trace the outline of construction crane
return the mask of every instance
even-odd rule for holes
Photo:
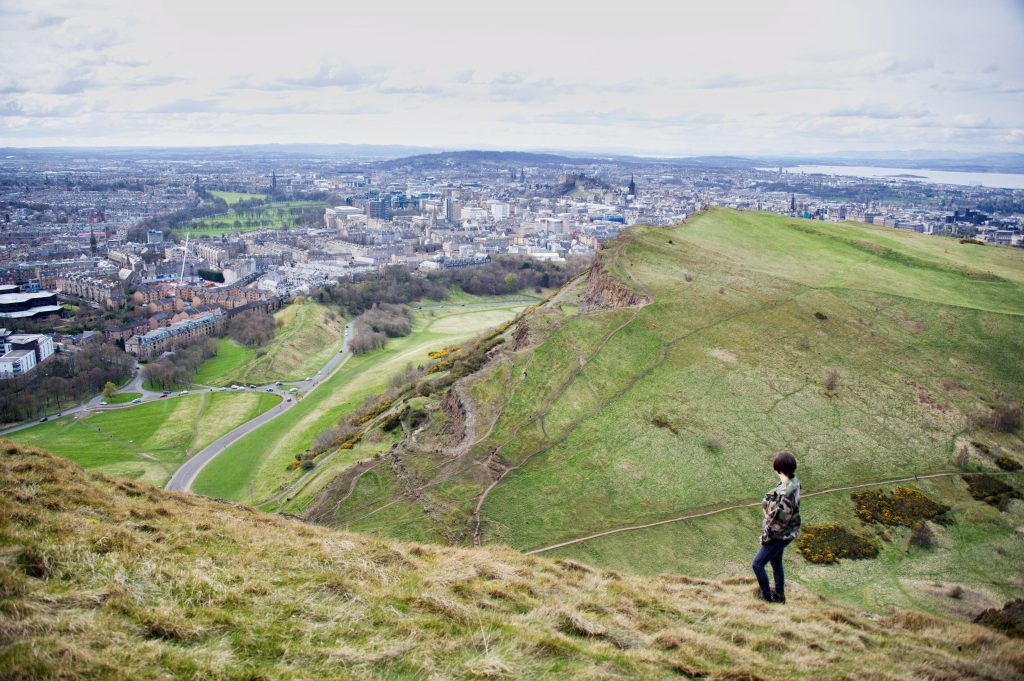
[[[183,278],[186,261],[188,250],[190,233],[187,233],[183,253],[181,269],[179,276],[179,287],[183,285]]]

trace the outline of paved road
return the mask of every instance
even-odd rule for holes
[[[297,399],[286,398],[281,403],[223,436],[196,454],[179,467],[165,487],[169,490],[190,491],[195,479],[205,466],[231,444],[286,412],[297,404]],[[354,321],[345,326],[343,346],[310,381],[285,382],[285,385],[291,385],[300,389],[294,396],[305,395],[310,393],[345,364],[352,355],[349,351],[349,347]]]

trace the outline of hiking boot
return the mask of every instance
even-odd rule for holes
[[[781,604],[786,604],[786,598],[784,593],[777,592],[773,592],[771,602]]]

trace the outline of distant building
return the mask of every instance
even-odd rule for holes
[[[32,319],[52,315],[59,315],[63,309],[57,302],[57,293],[48,291],[39,291],[30,293],[16,292],[0,293],[0,318],[7,319]]]
[[[196,318],[186,319],[165,328],[159,328],[142,335],[133,336],[125,344],[125,350],[129,353],[142,360],[149,360],[161,354],[170,348],[172,342],[203,336],[211,336],[218,332],[224,320],[224,314],[219,310],[204,314]]]
[[[164,233],[159,230],[147,230],[147,245],[162,245],[164,242]]]
[[[0,380],[7,380],[17,378],[28,373],[36,366],[35,353],[29,350],[18,350],[7,353],[0,357]]]
[[[115,281],[81,274],[69,274],[57,277],[56,282],[57,290],[67,295],[98,303],[109,309],[117,308],[124,304],[125,298],[123,285],[119,279]]]
[[[12,335],[7,335],[1,340],[4,352],[7,353],[22,350],[27,350],[32,352],[35,356],[35,363],[40,363],[49,357],[54,354],[55,349],[53,341],[49,336],[42,334],[14,334]]]
[[[0,349],[2,353],[0,357],[0,380],[5,380],[17,378],[28,373],[44,360],[54,354],[55,348],[53,341],[50,337],[42,334],[12,334],[6,329],[0,329]]]
[[[386,221],[390,219],[391,215],[390,209],[391,207],[390,201],[383,199],[374,199],[367,202],[366,207],[366,214],[368,218]]]
[[[496,221],[506,220],[510,215],[510,207],[508,203],[501,202],[491,203],[491,216]]]

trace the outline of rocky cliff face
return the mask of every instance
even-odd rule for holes
[[[442,433],[449,436],[453,444],[461,443],[465,437],[466,427],[466,414],[454,386],[447,392],[441,404],[442,408],[446,414],[446,421],[442,429]]]
[[[627,286],[609,274],[600,255],[598,255],[593,266],[587,276],[586,284],[581,301],[589,308],[610,308],[633,307],[645,305],[651,302],[647,297]]]
[[[526,319],[523,319],[518,325],[512,337],[509,347],[512,351],[518,351],[528,346],[530,342],[530,334],[528,324]]]

